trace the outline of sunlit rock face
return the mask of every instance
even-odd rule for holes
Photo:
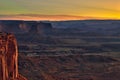
[[[27,80],[27,79],[20,75],[19,76],[18,69],[18,55],[17,42],[14,35],[9,33],[0,33],[0,80]]]

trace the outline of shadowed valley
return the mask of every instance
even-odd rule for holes
[[[118,20],[97,20],[65,21],[17,21],[1,20],[0,23],[0,31],[3,32],[7,32],[14,33],[16,37],[18,42],[19,58],[19,69],[20,73],[24,75],[28,80],[119,80],[120,78],[120,25],[120,21]]]

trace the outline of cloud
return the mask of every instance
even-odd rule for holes
[[[47,20],[54,21],[67,20],[81,20],[88,19],[92,19],[92,17],[76,16],[68,15],[43,15],[29,14],[23,14],[19,15],[0,15],[0,20]]]

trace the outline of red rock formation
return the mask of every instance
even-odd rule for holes
[[[0,33],[0,80],[26,80],[26,79],[18,74],[18,54],[17,43],[15,38],[13,34],[4,33]]]

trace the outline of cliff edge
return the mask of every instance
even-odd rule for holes
[[[18,55],[17,42],[14,35],[9,33],[2,33],[1,31],[0,36],[0,80],[27,80],[25,77],[21,76],[18,72]]]

